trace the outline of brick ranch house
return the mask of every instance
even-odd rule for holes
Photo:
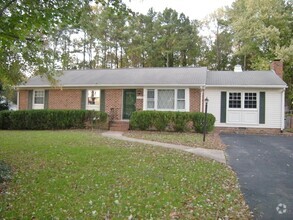
[[[133,111],[149,110],[168,111],[180,111],[193,112],[204,111],[204,98],[209,98],[208,112],[216,116],[216,127],[275,129],[284,130],[284,98],[287,85],[282,79],[283,71],[282,61],[276,60],[271,63],[272,71],[243,71],[237,65],[234,71],[209,71],[206,67],[195,68],[191,67],[173,68],[154,68],[122,69],[74,70],[64,71],[63,75],[57,77],[58,83],[52,86],[47,79],[39,76],[32,77],[24,84],[18,86],[18,106],[19,110],[30,109],[82,109],[97,110],[106,112],[114,122],[112,130],[116,130],[128,128],[128,121]]]

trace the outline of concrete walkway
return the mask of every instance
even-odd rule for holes
[[[159,142],[146,140],[133,138],[123,136],[123,132],[113,131],[108,131],[101,134],[104,135],[102,136],[120,140],[134,142],[145,144],[149,144],[150,145],[163,147],[172,149],[181,150],[187,152],[192,153],[196,155],[212,159],[221,163],[222,163],[226,164],[226,160],[225,156],[224,151],[220,150],[209,149],[199,148],[190,147],[188,146],[171,144]]]

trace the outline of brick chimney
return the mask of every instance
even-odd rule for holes
[[[271,70],[274,70],[277,75],[282,79],[283,79],[283,61],[280,59],[276,59],[272,61],[270,67],[271,65]]]

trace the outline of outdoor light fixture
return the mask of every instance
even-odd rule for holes
[[[207,112],[209,99],[206,97],[204,101],[205,101],[205,109],[204,122],[203,137],[203,142],[205,142],[206,133],[207,119]]]

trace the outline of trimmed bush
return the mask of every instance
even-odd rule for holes
[[[136,111],[131,114],[130,125],[133,129],[142,130],[149,130],[153,125],[152,117],[153,115],[153,111],[145,111],[144,110],[142,115],[141,113],[142,111]]]
[[[97,127],[102,125],[107,122],[107,114],[103,112],[96,111],[80,110],[22,110],[18,111],[0,111],[0,129],[28,130],[37,130],[60,129],[83,128],[91,126],[92,127]]]
[[[203,133],[204,127],[204,122],[205,114],[200,112],[193,112],[195,113],[190,113],[190,117],[193,123],[194,128],[196,132]],[[214,127],[215,119],[214,115],[213,115],[209,113],[207,115],[206,131],[208,132],[212,131]]]
[[[153,111],[139,111],[133,113],[130,119],[130,123],[131,129],[138,130],[152,130],[165,131],[167,130],[179,132],[187,131],[193,128],[197,132],[202,133],[204,128],[204,113],[200,112],[191,112],[193,113],[185,112],[175,112]],[[207,132],[213,131],[215,121],[215,117],[211,114],[207,113],[207,124],[206,128]]]
[[[170,113],[172,112],[166,112],[156,111],[151,113],[152,115],[152,124],[155,129],[159,131],[165,131],[167,127],[170,123],[170,122],[172,115]]]
[[[188,126],[188,125],[190,121],[190,115],[189,113],[181,112],[174,112],[172,117],[173,127],[174,131],[181,132],[182,132],[186,131],[190,129]]]

